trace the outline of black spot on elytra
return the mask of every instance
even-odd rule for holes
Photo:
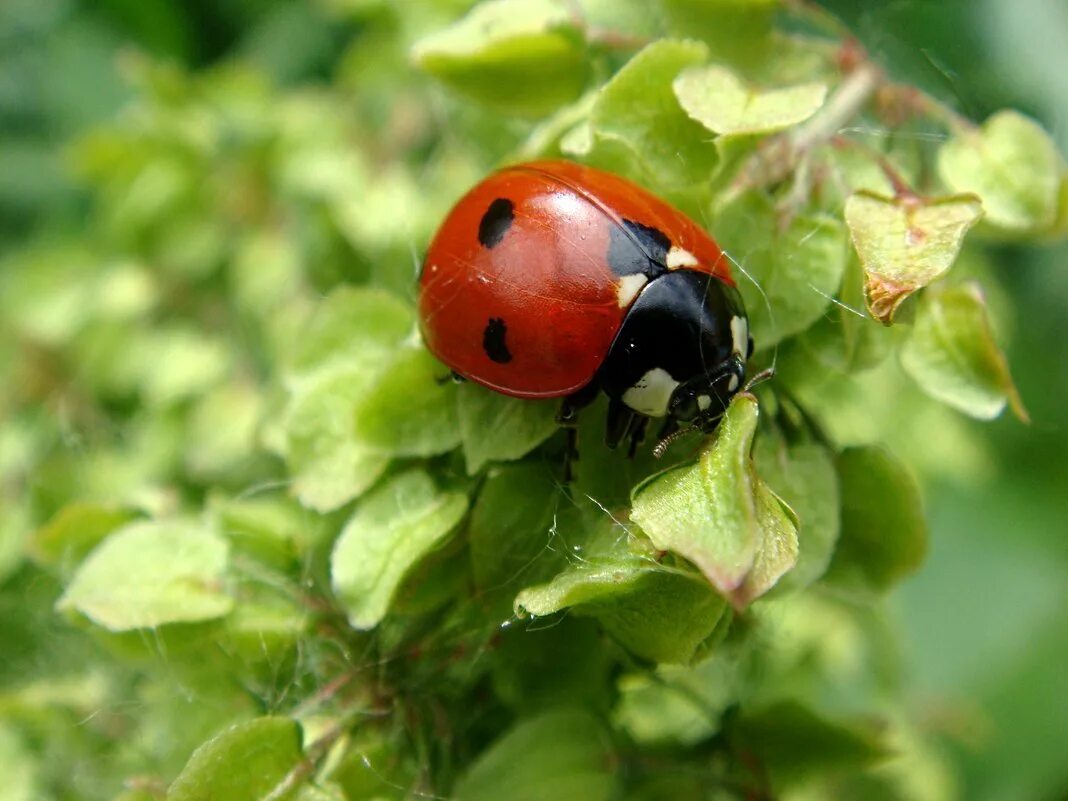
[[[483,349],[491,360],[498,363],[507,363],[511,361],[512,357],[506,343],[507,326],[502,318],[489,318],[483,333]]]
[[[650,280],[665,272],[667,254],[671,247],[671,240],[659,229],[629,220],[623,220],[621,225],[612,225],[610,232],[610,239],[607,257],[609,266],[615,274],[621,277],[640,273],[646,275]]]
[[[510,200],[503,198],[497,198],[490,203],[479,224],[478,237],[479,241],[484,247],[491,248],[499,244],[511,226],[514,219],[514,206]]]

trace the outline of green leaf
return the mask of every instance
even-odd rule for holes
[[[413,332],[414,318],[409,308],[387,292],[372,289],[344,287],[335,290],[317,307],[291,346],[287,358],[286,376],[292,392],[281,426],[285,436],[285,454],[297,496],[305,506],[324,512],[334,510],[362,494],[379,478],[390,462],[389,454],[363,441],[357,433],[356,411],[382,377],[382,372]]]
[[[711,634],[726,608],[726,604],[699,575],[684,569],[662,568],[654,562],[632,557],[611,561],[594,560],[561,573],[549,583],[527,588],[516,597],[515,610],[518,615],[546,616],[570,607],[575,613],[595,617],[607,632],[635,655],[653,662],[687,663],[692,659],[700,644]]]
[[[248,580],[237,586],[240,601],[225,621],[220,634],[215,636],[229,657],[239,657],[244,668],[261,665],[268,670],[276,671],[279,665],[290,659],[297,645],[298,638],[307,633],[310,623],[308,611],[294,595],[297,591],[296,585],[288,586],[280,582],[278,587],[266,586],[254,571]]]
[[[827,94],[827,86],[818,82],[773,89],[762,89],[745,84],[736,74],[719,64],[686,69],[673,81],[673,89],[682,107],[689,116],[713,132],[722,135],[746,135],[771,133],[797,124],[807,119],[821,107]]]
[[[647,177],[667,187],[682,187],[703,182],[710,176],[718,160],[717,152],[705,128],[688,117],[679,105],[672,88],[672,82],[683,69],[705,61],[709,53],[704,45],[692,41],[660,40],[649,45],[637,54],[604,85],[594,104],[591,119],[595,148],[597,139],[607,140],[607,144],[623,145],[644,168]]]
[[[26,504],[8,503],[0,507],[0,585],[20,568],[24,561],[26,552],[27,536],[32,524],[31,512]]]
[[[770,56],[769,49],[772,43],[773,17],[777,4],[776,0],[660,0],[668,21],[669,30],[676,35],[698,38],[708,43],[714,59],[753,68]]]
[[[613,715],[615,722],[637,742],[645,746],[679,745],[689,748],[719,731],[722,715],[730,705],[737,702],[739,665],[733,657],[715,656],[690,667],[671,665],[660,665],[654,674],[634,673],[623,677],[620,683],[620,698]]]
[[[1020,419],[1026,420],[1027,416],[1011,376],[1006,358],[995,340],[982,293],[975,283],[925,293],[919,308],[912,332],[900,351],[901,365],[925,393],[975,418],[992,419],[1000,414],[1008,402]]]
[[[485,593],[504,588],[519,580],[531,581],[543,576],[546,566],[559,568],[554,520],[560,501],[559,488],[554,476],[541,465],[517,465],[490,470],[473,507],[468,533],[472,570],[476,586]]]
[[[578,711],[553,711],[518,722],[479,756],[457,783],[453,795],[456,801],[499,801],[503,790],[511,801],[608,801],[615,783],[607,735],[592,716]]]
[[[216,735],[198,748],[167,791],[167,801],[263,801],[269,798],[273,801],[290,801],[297,797],[297,785],[290,787],[285,783],[287,777],[302,761],[301,732],[299,725],[293,719],[278,717],[261,717],[232,727]]]
[[[353,368],[357,365],[376,365],[388,358],[413,331],[414,317],[409,307],[388,292],[369,288],[339,287],[318,305],[299,336],[295,337],[286,359],[287,373],[291,380],[305,378],[314,372],[340,368]]]
[[[355,410],[365,396],[369,377],[364,366],[351,368],[319,373],[304,383],[290,403],[283,424],[286,441],[286,459],[293,482],[293,490],[303,505],[321,512],[332,511],[362,494],[381,476],[390,463],[389,456],[373,450],[356,438]]]
[[[354,413],[356,438],[370,449],[396,457],[431,456],[449,451],[461,444],[461,436],[455,395],[458,387],[446,379],[448,371],[421,346],[404,348],[358,401]]]
[[[758,479],[754,484],[754,498],[760,539],[753,564],[742,585],[734,592],[732,599],[737,606],[747,604],[770,590],[797,562],[799,553],[798,530],[798,521],[792,510],[764,483]]]
[[[256,231],[238,243],[234,258],[227,275],[234,301],[243,312],[252,315],[268,315],[281,306],[300,289],[303,265],[295,243],[278,230],[271,229]]]
[[[209,512],[217,528],[230,542],[235,552],[249,556],[265,564],[285,570],[292,568],[299,554],[307,553],[324,537],[329,528],[321,517],[302,508],[290,499],[280,495],[270,494],[252,497],[224,498],[214,497],[209,501]]]
[[[351,736],[349,745],[329,770],[330,779],[340,785],[347,801],[401,801],[397,789],[410,787],[419,782],[418,774],[422,766],[416,763],[405,750],[397,747],[395,739],[377,727],[357,726]]]
[[[863,275],[859,261],[854,255],[848,262],[839,295],[840,302],[829,307],[823,317],[802,334],[789,340],[779,352],[777,378],[795,390],[800,386],[826,382],[842,376],[869,370],[882,363],[892,350],[894,332],[860,310],[864,303]]]
[[[242,467],[247,465],[253,456],[256,428],[260,419],[262,399],[259,391],[250,384],[233,382],[219,386],[199,400],[188,423],[185,457],[186,466],[192,474],[204,479],[214,479],[221,482],[236,475],[240,476]]]
[[[731,739],[734,748],[750,753],[768,773],[776,790],[781,790],[814,776],[823,777],[839,772],[868,767],[888,755],[873,729],[828,721],[795,701],[783,701],[758,710],[744,713],[732,728]]]
[[[629,505],[632,491],[636,484],[653,474],[662,471],[665,465],[652,454],[653,448],[647,445],[639,448],[633,459],[624,458],[619,449],[609,449],[605,443],[605,432],[608,403],[603,396],[582,412],[577,434],[579,458],[571,464],[574,472],[574,488],[579,498],[594,499],[609,510],[624,509]],[[670,454],[684,454],[692,452],[699,440],[695,437],[686,437],[677,445],[672,447]]]
[[[1036,122],[1015,111],[1003,110],[992,115],[980,128],[960,132],[939,150],[938,167],[942,179],[951,190],[958,193],[974,193],[981,199],[987,222],[1009,233],[1032,234],[1050,229],[1056,222],[1063,163],[1051,138]]]
[[[612,47],[616,39],[622,39],[625,44],[632,39],[637,40],[657,38],[663,34],[661,16],[651,9],[645,0],[577,0],[577,6],[581,13],[581,20],[593,43]]]
[[[556,414],[560,402],[515,399],[496,393],[470,382],[466,382],[457,388],[459,425],[468,474],[474,475],[489,461],[509,461],[523,457],[558,430]]]
[[[804,440],[788,443],[777,430],[769,428],[761,431],[756,441],[753,454],[758,473],[793,510],[799,519],[797,532],[799,551],[796,565],[783,578],[778,587],[782,590],[802,589],[822,576],[830,562],[840,532],[838,482],[833,460],[827,449],[814,441]]]
[[[201,394],[222,379],[230,367],[230,353],[222,341],[208,337],[194,330],[179,327],[171,330],[151,332],[140,345],[141,362],[145,370],[142,379],[142,390],[148,404],[161,406],[173,403]]]
[[[916,197],[883,197],[866,191],[849,196],[845,208],[845,218],[865,273],[865,294],[869,312],[883,323],[890,324],[899,305],[914,292],[943,276],[956,260],[966,233],[982,216],[982,207],[975,195],[963,195],[934,199],[924,199]]]
[[[36,801],[42,797],[38,788],[38,763],[31,753],[14,730],[0,722],[0,776],[3,776],[4,796],[7,801]]]
[[[71,570],[111,532],[139,516],[135,510],[118,506],[76,501],[64,507],[43,526],[31,535],[28,547],[34,559],[42,564],[56,568],[65,573]]]
[[[125,631],[173,623],[211,620],[227,614],[234,604],[223,583],[229,554],[226,540],[211,532],[187,523],[164,521],[130,523],[107,537],[82,563],[66,591],[56,605],[61,609],[75,609],[96,623],[112,631]]]
[[[771,493],[756,474],[750,456],[758,415],[756,399],[745,392],[735,397],[719,425],[713,441],[702,452],[696,465],[677,468],[655,477],[635,489],[631,515],[659,549],[672,551],[693,562],[716,588],[736,606],[743,606],[770,588],[797,561],[797,529],[777,498]]]
[[[416,63],[449,87],[478,101],[506,112],[536,116],[543,115],[579,96],[586,84],[589,72],[584,43],[567,4],[553,0],[490,0],[477,6],[457,23],[417,42],[411,52]]]
[[[762,195],[750,192],[731,202],[717,213],[713,229],[720,244],[740,266],[734,273],[744,299],[756,348],[764,351],[786,338],[803,331],[821,318],[839,288],[848,258],[847,233],[840,220],[820,214],[801,214],[794,217],[783,227],[771,201]]]
[[[618,649],[605,637],[594,619],[568,615],[555,620],[551,626],[544,626],[536,621],[529,625],[508,624],[496,637],[495,656],[491,666],[493,690],[500,700],[519,713],[535,714],[556,706],[570,706],[606,712],[613,700],[612,675],[617,669]]]
[[[841,536],[827,575],[829,580],[839,583],[867,586],[877,590],[885,590],[921,565],[927,548],[927,531],[918,484],[903,465],[880,448],[866,446],[847,449],[838,457],[837,468],[842,503]]]
[[[467,507],[467,498],[458,492],[440,492],[426,472],[411,470],[394,477],[363,499],[336,542],[331,559],[331,573],[334,590],[347,612],[351,626],[360,629],[371,629],[383,619],[404,576],[441,542],[463,517]]]

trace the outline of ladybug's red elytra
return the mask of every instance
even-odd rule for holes
[[[563,398],[560,422],[572,423],[577,412],[603,391],[609,398],[606,441],[610,448],[629,437],[632,451],[643,438],[649,418],[664,418],[661,438],[670,436],[683,422],[710,432],[745,379],[745,363],[752,350],[744,304],[731,276],[727,258],[709,235],[684,214],[630,181],[609,173],[565,161],[542,161],[509,166],[485,178],[454,206],[432,241],[422,267],[419,308],[422,331],[429,350],[459,377],[517,398]]]

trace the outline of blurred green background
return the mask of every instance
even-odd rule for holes
[[[980,443],[964,465],[927,464],[922,454],[903,454],[922,466],[934,542],[926,565],[896,595],[897,622],[904,636],[903,678],[914,714],[941,737],[959,772],[965,798],[986,801],[1065,798],[1068,793],[1068,465],[1068,343],[1068,246],[1005,248],[997,255],[1003,305],[1001,337],[1008,342],[1011,366],[1034,422],[1027,427],[1008,416],[986,425],[959,418]],[[235,60],[252,66],[280,88],[332,83],[361,92],[356,42],[374,42],[363,11],[377,3],[358,0],[291,2],[266,0],[5,0],[0,5],[0,259],[29,241],[78,233],[89,223],[85,191],[68,171],[66,144],[121,112],[134,91],[123,75],[135,50],[195,71]],[[896,77],[920,85],[978,121],[999,107],[1016,107],[1042,121],[1068,153],[1068,3],[1051,0],[836,0],[827,3]]]

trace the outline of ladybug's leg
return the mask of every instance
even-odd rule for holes
[[[454,370],[452,370],[448,375],[437,377],[436,382],[439,386],[450,381],[457,384],[465,382],[466,378]]]
[[[576,424],[578,412],[590,404],[595,400],[600,389],[599,383],[592,381],[586,385],[570,395],[564,398],[556,416],[557,423],[562,426],[572,426]]]
[[[577,461],[579,457],[577,442],[577,436],[578,432],[576,427],[571,426],[566,429],[567,433],[564,460],[564,484],[570,484],[574,478],[573,463]]]
[[[631,423],[628,433],[630,440],[628,451],[628,458],[633,459],[640,444],[644,443],[649,418],[643,415],[635,415]]]
[[[576,392],[564,398],[556,415],[556,422],[567,429],[567,439],[565,448],[564,481],[568,485],[573,479],[572,464],[579,459],[577,430],[578,414],[581,409],[589,405],[596,397],[600,389],[596,381],[592,381]]]
[[[631,430],[636,414],[619,399],[610,398],[606,422],[605,443],[609,449],[615,449],[621,441]]]

